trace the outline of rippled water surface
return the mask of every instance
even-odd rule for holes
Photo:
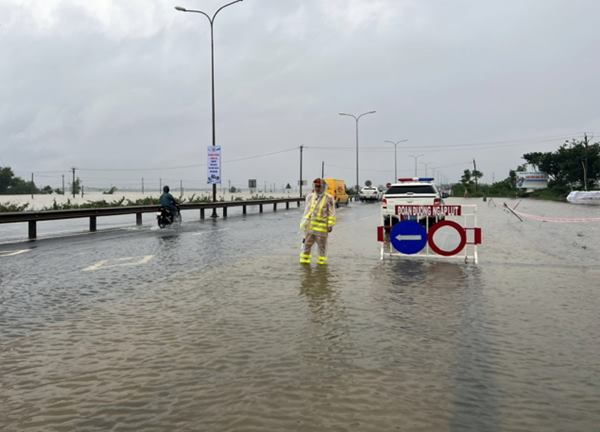
[[[397,259],[380,261],[375,229],[379,221],[378,205],[358,204],[338,212],[339,223],[331,238],[329,267],[299,267],[298,209],[200,222],[190,215],[179,229],[160,231],[151,226],[1,246],[3,252],[25,250],[20,255],[0,256],[0,431],[134,430],[155,431],[347,430],[358,431],[600,431],[600,266],[600,224],[556,224],[518,220],[495,202],[479,204],[479,224],[485,233],[478,266],[451,261]],[[523,200],[518,206],[523,212],[540,215],[598,217],[599,208]]]

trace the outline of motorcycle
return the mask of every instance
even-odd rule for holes
[[[157,215],[157,219],[158,225],[161,229],[174,223],[175,222],[181,222],[181,216],[179,206],[177,206],[177,212],[174,214],[169,208],[161,206]]]

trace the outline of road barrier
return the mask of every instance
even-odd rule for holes
[[[394,213],[403,219],[393,227],[387,236],[384,225],[377,228],[377,239],[381,243],[380,258],[396,256],[428,258],[434,257],[441,258],[461,258],[466,262],[470,260],[477,264],[478,260],[477,246],[482,243],[482,230],[477,226],[477,209],[475,205],[454,205],[450,206],[442,205],[397,205]],[[419,219],[426,222],[423,224],[416,221]],[[453,218],[457,220],[448,219]]]
[[[12,212],[0,213],[0,224],[9,223],[28,223],[28,238],[34,241],[37,237],[37,222],[81,218],[89,218],[89,232],[95,232],[97,228],[97,217],[131,214],[136,214],[136,225],[142,225],[142,213],[155,213],[159,211],[160,205],[144,205],[142,206],[128,206],[97,208],[61,210],[54,210],[31,212]],[[187,210],[200,209],[200,219],[205,219],[205,210],[222,209],[222,217],[226,218],[228,208],[237,207],[242,207],[243,215],[247,214],[247,207],[258,207],[261,214],[264,206],[273,205],[273,211],[277,211],[278,204],[285,204],[285,208],[289,209],[291,203],[296,203],[298,207],[304,200],[304,197],[282,198],[258,200],[232,201],[193,203],[180,204],[181,210]]]

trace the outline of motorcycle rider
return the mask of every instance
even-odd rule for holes
[[[161,207],[168,209],[172,216],[172,221],[174,221],[177,216],[179,211],[178,208],[178,202],[169,191],[171,190],[168,185],[163,186],[163,192],[160,197],[159,201]]]
[[[303,243],[303,249],[300,255],[300,264],[311,264],[311,249],[314,243],[317,243],[319,254],[317,264],[322,265],[327,264],[327,254],[326,256],[328,234],[332,231],[333,227],[336,223],[335,206],[335,202],[333,196],[326,192],[327,185],[324,180],[318,178],[313,181],[313,192],[307,196],[305,210],[300,226],[305,232],[305,237]]]

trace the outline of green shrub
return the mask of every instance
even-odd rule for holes
[[[0,212],[20,212],[25,210],[29,205],[29,203],[21,204],[23,205],[13,204],[9,202],[4,202],[6,203],[0,203]]]

